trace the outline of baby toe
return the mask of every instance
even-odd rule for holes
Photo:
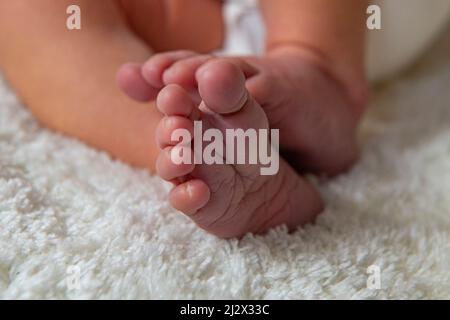
[[[217,113],[224,114],[232,113],[238,111],[244,106],[248,99],[248,94],[244,84],[246,80],[243,72],[235,65],[223,59],[217,59],[203,65],[197,72],[196,77],[198,84],[199,93],[207,107],[211,110]]]
[[[195,52],[184,50],[180,51],[174,51],[163,53],[159,53],[154,55],[144,64],[141,72],[144,79],[152,86],[156,88],[161,88],[164,86],[163,77],[165,70],[181,59],[185,59],[192,56],[196,55]]]
[[[223,130],[229,128],[252,129],[268,129],[268,122],[266,114],[262,108],[248,92],[246,86],[246,80],[243,71],[236,65],[224,59],[217,59],[207,63],[198,70],[196,75],[200,95],[203,100],[199,108],[202,112],[215,114],[219,114],[221,117],[214,117],[217,121],[214,122],[215,126]]]
[[[181,87],[177,85],[173,84],[167,86],[158,94],[156,104],[160,112],[164,114],[169,116],[173,116],[177,115],[179,116],[190,117],[196,107],[194,102],[188,93]]]
[[[168,146],[174,146],[183,141],[179,141],[186,136],[191,141],[194,134],[194,129],[193,122],[189,119],[184,117],[178,116],[169,116],[163,118],[160,122],[157,128],[156,133],[156,140],[158,145],[162,150]]]
[[[161,151],[157,159],[156,164],[156,171],[160,177],[164,180],[169,181],[179,178],[191,173],[195,167],[193,159],[193,152],[189,147],[185,146],[178,145],[173,147],[167,147]],[[186,161],[182,161],[183,156]]]
[[[117,74],[117,83],[120,88],[129,96],[137,101],[146,102],[154,99],[157,94],[157,90],[148,84],[142,76],[141,73],[141,65],[137,64],[129,63],[122,66],[119,70]]]
[[[177,84],[188,90],[196,89],[197,85],[195,76],[197,69],[213,57],[212,55],[199,55],[180,60],[174,63],[171,67],[167,68],[163,75],[163,80],[165,84]]]
[[[169,200],[172,206],[176,209],[188,215],[192,215],[205,206],[208,202],[210,198],[210,190],[204,181],[197,179],[193,179],[177,186],[173,188],[169,195]]]

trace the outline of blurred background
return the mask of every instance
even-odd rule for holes
[[[372,3],[379,5],[381,9],[382,30],[377,30],[369,31],[368,42],[368,71],[371,80],[379,80],[393,75],[408,66],[424,53],[437,38],[444,33],[450,19],[450,0],[379,0]]]

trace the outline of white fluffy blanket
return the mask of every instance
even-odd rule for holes
[[[351,172],[334,180],[320,183],[320,189],[329,206],[316,223],[289,234],[282,227],[264,236],[248,236],[240,241],[225,241],[206,234],[166,203],[167,186],[157,178],[118,162],[76,141],[56,134],[39,126],[4,83],[0,82],[0,298],[231,298],[235,299],[364,298],[450,298],[450,42],[448,37],[411,71],[377,90],[369,113],[361,131],[362,159]],[[366,287],[371,264],[380,267],[381,288]]]

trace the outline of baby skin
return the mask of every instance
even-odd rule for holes
[[[198,93],[202,101],[199,109],[188,91],[177,85],[168,85],[158,94],[157,107],[165,115],[158,126],[156,134],[158,144],[162,149],[156,164],[157,171],[161,178],[176,184],[170,195],[170,201],[173,206],[186,214],[201,227],[212,233],[221,237],[239,237],[248,232],[260,233],[280,224],[285,224],[290,228],[312,221],[317,212],[321,211],[321,201],[316,191],[285,162],[281,161],[278,173],[273,176],[261,175],[259,165],[242,164],[238,165],[198,165],[188,164],[174,165],[170,154],[177,145],[171,139],[173,131],[182,128],[193,132],[193,120],[200,120],[208,127],[216,128],[225,133],[225,129],[269,129],[269,123],[263,109],[247,91],[243,72],[237,67],[229,62],[217,60],[203,65],[197,72]]]
[[[312,172],[332,176],[343,172],[353,164],[357,157],[355,138],[355,131],[357,124],[357,114],[351,107],[354,104],[341,86],[328,75],[318,66],[306,59],[303,51],[295,46],[284,46],[263,57],[222,58],[186,51],[178,51],[153,55],[144,65],[127,64],[118,73],[118,83],[128,95],[138,101],[146,101],[155,99],[157,94],[165,85],[176,84],[184,88],[197,102],[201,102],[198,92],[197,72],[210,62],[220,60],[227,61],[239,68],[246,79],[245,85],[252,97],[260,104],[268,118],[269,126],[280,130],[282,153],[299,173]],[[227,92],[225,87],[223,92]]]
[[[263,233],[273,227],[285,224],[290,230],[313,221],[324,206],[316,189],[301,175],[310,173],[333,176],[347,170],[357,159],[355,131],[366,102],[367,90],[363,69],[364,23],[364,0],[350,0],[338,4],[333,0],[260,0],[261,7],[267,27],[267,53],[261,57],[218,58],[208,53],[220,47],[221,31],[214,18],[208,21],[208,27],[191,23],[190,12],[216,18],[220,12],[220,1],[198,0],[183,9],[187,2],[183,0],[140,1],[78,1],[96,20],[84,22],[90,31],[69,36],[56,28],[60,21],[54,15],[40,16],[44,21],[30,29],[27,23],[33,19],[22,19],[19,26],[12,16],[19,12],[26,15],[30,7],[29,2],[19,0],[5,7],[0,3],[0,42],[0,62],[8,79],[41,122],[49,127],[78,138],[133,165],[155,169],[161,178],[175,184],[168,197],[172,206],[187,215],[200,227],[215,235],[225,238],[241,237],[247,233]],[[196,120],[202,121],[204,128],[215,128],[224,133],[226,129],[279,129],[281,157],[278,174],[270,176],[260,175],[261,164],[174,164],[171,156],[180,146],[170,138],[176,129],[185,129],[192,132]],[[56,13],[65,3],[41,0],[39,8],[47,6]],[[167,13],[173,25],[157,20],[168,7],[179,13]],[[121,65],[117,78],[119,86],[131,99],[124,98],[111,81]],[[41,39],[30,33],[27,42],[20,43],[23,30],[40,33]],[[26,53],[18,54],[16,48],[22,47],[36,54],[33,60]],[[194,35],[208,29],[203,38]],[[52,46],[56,36],[59,47]],[[146,27],[149,20],[155,25]],[[160,35],[154,30],[165,30]],[[148,19],[153,12],[155,19]]]

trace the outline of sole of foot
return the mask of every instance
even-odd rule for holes
[[[194,121],[202,121],[204,128],[216,128],[225,134],[226,129],[268,129],[269,125],[265,111],[248,92],[246,88],[246,77],[242,69],[230,62],[221,60],[211,60],[203,63],[195,72],[196,95],[180,86],[172,84],[163,87],[157,97],[157,107],[164,115],[157,129],[156,138],[161,150],[156,166],[159,177],[175,184],[168,197],[172,206],[185,214],[199,226],[212,234],[224,238],[241,237],[247,233],[263,233],[273,227],[284,224],[291,230],[300,225],[312,222],[323,207],[319,194],[308,182],[294,171],[285,161],[281,158],[278,173],[272,176],[263,176],[260,172],[261,165],[241,164],[175,164],[172,157],[174,152],[179,152],[179,141],[172,141],[173,132],[178,129],[183,129],[193,133]]]

